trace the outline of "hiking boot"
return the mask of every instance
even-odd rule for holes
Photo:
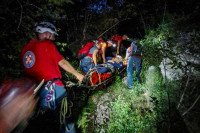
[[[130,87],[126,87],[130,90],[131,90],[135,87],[132,86]]]

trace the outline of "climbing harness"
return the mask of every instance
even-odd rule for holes
[[[47,103],[47,105],[50,109],[55,110],[56,109],[55,96],[55,83],[54,82],[50,80],[50,81],[47,82],[45,86],[45,91],[47,91],[47,96],[46,94],[45,100]]]

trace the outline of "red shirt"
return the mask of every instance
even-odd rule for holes
[[[63,58],[57,50],[55,46],[52,41],[48,40],[42,41],[35,40],[31,40],[28,44],[23,47],[21,54],[21,60],[22,58],[24,68],[27,75],[28,76],[34,79],[39,82],[43,79],[46,81],[50,80],[54,78],[62,78],[60,68],[59,70],[58,62],[62,60]]]
[[[122,38],[122,37],[118,35],[113,35],[111,38],[112,41],[116,42],[120,41],[121,44]]]

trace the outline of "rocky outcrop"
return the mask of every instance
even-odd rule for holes
[[[166,57],[161,61],[159,68],[160,67],[162,75],[168,79],[169,80],[175,80],[179,79],[184,75],[200,75],[199,68],[196,68],[196,66],[200,66],[200,53],[194,51],[198,51],[199,47],[196,46],[196,44],[192,44],[192,35],[189,33],[181,32],[178,41],[175,46],[171,48],[166,40],[161,41],[161,46],[164,50],[163,49],[163,53]],[[173,57],[167,58],[167,54],[168,55],[166,51],[168,51],[173,52],[170,54],[174,55]]]
[[[95,113],[91,116],[91,119],[95,120],[94,121],[94,126],[98,128],[95,128],[99,130],[98,132],[103,133],[105,132],[105,129],[101,127],[108,125],[109,121],[109,117],[111,112],[110,105],[112,101],[112,99],[109,93],[106,93],[100,97],[95,97],[95,95],[92,99],[93,103],[95,103],[96,107]]]

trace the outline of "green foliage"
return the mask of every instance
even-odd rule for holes
[[[147,133],[154,133],[156,132],[155,123],[155,115],[154,113],[150,113],[142,110],[132,108],[130,102],[126,102],[120,95],[112,105],[112,113],[110,117],[110,122],[108,126],[108,132],[133,132],[138,133],[136,132]]]
[[[167,18],[166,18],[165,22],[163,22],[156,28],[150,28],[146,29],[147,33],[144,38],[140,42],[143,48],[143,68],[144,70],[153,65],[154,66],[159,66],[160,64],[160,63],[164,57],[167,57],[174,61],[174,62],[176,65],[175,60],[176,53],[172,52],[174,51],[174,48],[173,48],[176,44],[177,38],[175,25],[175,21],[172,21],[171,18]],[[171,20],[169,21],[167,21],[167,19]]]
[[[151,132],[153,133],[157,131],[156,126],[157,122],[161,119],[163,119],[161,113],[162,115],[161,111],[166,110],[166,108],[163,108],[163,104],[159,101],[163,101],[167,102],[167,97],[166,92],[167,91],[162,88],[162,78],[158,68],[156,68],[152,71],[148,71],[147,73],[147,68],[144,73],[145,75],[146,82],[143,84],[139,84],[135,83],[134,85],[134,89],[132,90],[127,90],[126,88],[122,87],[124,85],[118,81],[114,86],[112,86],[113,91],[112,94],[117,95],[116,101],[112,102],[112,113],[110,118],[110,122],[108,126],[108,132],[142,132],[147,133]]]
[[[93,132],[91,131],[95,129],[92,129],[91,122],[90,117],[92,113],[93,113],[96,108],[95,104],[91,101],[93,100],[89,100],[89,101],[86,107],[84,107],[84,110],[83,108],[81,115],[80,113],[79,118],[77,122],[78,128],[80,128],[82,131],[82,133],[88,133],[88,131]]]
[[[65,43],[58,42],[54,43],[58,46],[60,46],[60,47],[59,51],[64,52],[65,52],[65,47],[69,44]]]
[[[88,116],[89,114],[86,110],[85,108],[82,112],[82,113],[81,117],[80,115],[81,119],[79,117],[79,121],[78,119],[77,124],[79,129],[81,127],[83,133],[86,133],[86,130],[84,129],[88,128],[88,124],[90,120],[89,121]]]
[[[167,104],[167,96],[166,91],[162,87],[162,78],[158,68],[154,68],[156,69],[152,72],[147,73],[147,69],[145,73],[145,77],[147,81],[143,84],[139,84],[135,83],[133,90],[128,90],[126,86],[121,82],[120,76],[116,76],[114,84],[108,87],[107,90],[95,92],[89,100],[89,103],[93,103],[94,101],[98,101],[98,97],[100,97],[107,92],[111,94],[112,99],[111,106],[111,112],[108,125],[104,125],[103,128],[108,132],[136,132],[148,133],[150,132],[155,133],[157,130],[157,121],[164,119],[162,112],[167,109],[163,107],[163,103]],[[94,118],[90,119],[90,114],[95,112],[96,108],[93,106],[91,110],[84,110],[82,113],[82,117],[79,118],[79,121],[86,124],[81,126],[83,131],[89,131],[89,129],[96,129],[96,131],[100,131],[99,127],[91,126]]]
[[[145,86],[153,90],[155,89],[153,88],[157,88],[161,86],[162,84],[162,77],[161,79],[162,76],[160,72],[160,69],[157,67],[152,66],[152,67],[147,70],[149,71],[145,73]]]

